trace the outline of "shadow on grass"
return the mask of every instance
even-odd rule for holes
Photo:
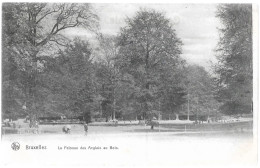
[[[152,130],[153,129],[149,129],[145,128],[147,129],[138,129],[128,130],[124,132],[145,133],[173,133],[168,135],[178,136],[182,136],[207,137],[247,137],[253,137],[253,131],[251,130],[240,131],[236,130],[212,130],[194,129],[185,129],[187,130],[181,129],[161,129],[157,128]]]
[[[58,134],[63,132],[54,131],[50,130],[44,130],[40,132],[42,133],[53,134]]]
[[[156,128],[158,129],[139,129],[127,130],[124,132],[130,132],[143,133],[147,133],[162,132],[183,132],[183,130],[179,129],[160,129]]]
[[[253,139],[253,132],[248,131],[246,132],[227,131],[213,131],[205,132],[201,131],[203,132],[188,132],[176,134],[171,135],[177,137],[186,137],[203,138],[225,138],[246,139]]]

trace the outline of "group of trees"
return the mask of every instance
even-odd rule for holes
[[[53,88],[49,88],[53,85],[48,85],[46,74],[51,73],[57,56],[63,54],[56,52],[62,49],[59,47],[68,48],[63,52],[73,52],[73,48],[68,45],[68,40],[61,32],[66,29],[80,26],[93,31],[98,27],[98,18],[94,13],[90,5],[88,4],[58,4],[36,3],[5,3],[3,6],[3,51],[2,55],[3,65],[3,107],[4,115],[7,114],[15,116],[26,112],[31,118],[35,118],[40,113],[51,107],[53,103],[47,103],[51,99],[47,99],[52,93]],[[69,72],[64,66],[63,72],[65,73]],[[58,63],[62,64],[62,60]],[[51,80],[57,76],[53,76]],[[80,56],[79,54],[74,57]]]
[[[33,3],[4,3],[3,8],[3,47],[2,58],[3,64],[2,77],[3,89],[2,106],[3,116],[10,117],[29,115],[31,119],[46,115],[71,116],[83,115],[87,121],[92,116],[111,118],[115,119],[130,115],[140,119],[145,119],[153,115],[186,113],[188,109],[194,114],[202,113],[209,115],[213,111],[217,111],[219,104],[214,97],[214,90],[216,86],[212,78],[204,68],[196,65],[189,65],[180,57],[182,44],[181,39],[177,37],[176,33],[170,21],[161,13],[154,10],[139,10],[134,17],[126,19],[126,26],[122,28],[117,36],[104,35],[99,33],[98,18],[89,4],[55,4]],[[218,85],[218,98],[223,101],[222,93],[235,95],[223,89],[241,89],[233,86],[240,84],[232,81],[225,75],[229,74],[230,66],[234,72],[229,75],[239,80],[243,78],[243,82],[248,82],[250,70],[247,65],[250,61],[245,62],[243,72],[247,74],[239,73],[243,67],[235,67],[237,59],[233,59],[232,63],[224,59],[234,56],[230,52],[235,50],[226,46],[229,42],[223,39],[220,43],[219,50],[226,54],[220,59],[226,61],[216,68]],[[65,30],[74,27],[83,27],[96,34],[98,44],[94,45],[85,40],[78,38],[70,40],[61,33]],[[237,34],[227,28],[222,30],[226,36],[234,33],[232,38],[243,41],[242,45],[251,39],[240,39],[245,30],[251,31],[245,28],[238,29]],[[226,8],[220,6],[218,16],[230,23],[224,12]],[[248,53],[253,52],[247,47],[235,46],[239,51]],[[221,108],[225,108],[230,104],[242,100],[237,97],[236,101],[227,101]],[[244,59],[242,52],[240,57]]]
[[[253,86],[252,83],[253,78],[252,49],[252,5],[248,4],[228,4],[224,5],[218,5],[217,17],[222,21],[222,26],[220,29],[220,38],[217,49],[217,55],[218,63],[215,67],[216,81],[216,98],[223,105],[219,108],[223,113],[230,114],[234,114],[251,113],[252,111]]]

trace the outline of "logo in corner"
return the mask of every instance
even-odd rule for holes
[[[14,142],[11,144],[11,148],[15,151],[19,150],[20,148],[20,144],[18,142]]]

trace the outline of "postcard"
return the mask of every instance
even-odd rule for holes
[[[250,3],[246,4],[158,3],[54,3],[4,2],[2,6],[2,49],[1,134],[1,167],[134,167],[257,167],[257,160],[258,90],[259,79],[258,36],[258,6]]]

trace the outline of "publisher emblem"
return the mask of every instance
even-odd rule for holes
[[[15,151],[19,150],[20,148],[20,144],[18,142],[14,142],[11,144],[11,148]]]

